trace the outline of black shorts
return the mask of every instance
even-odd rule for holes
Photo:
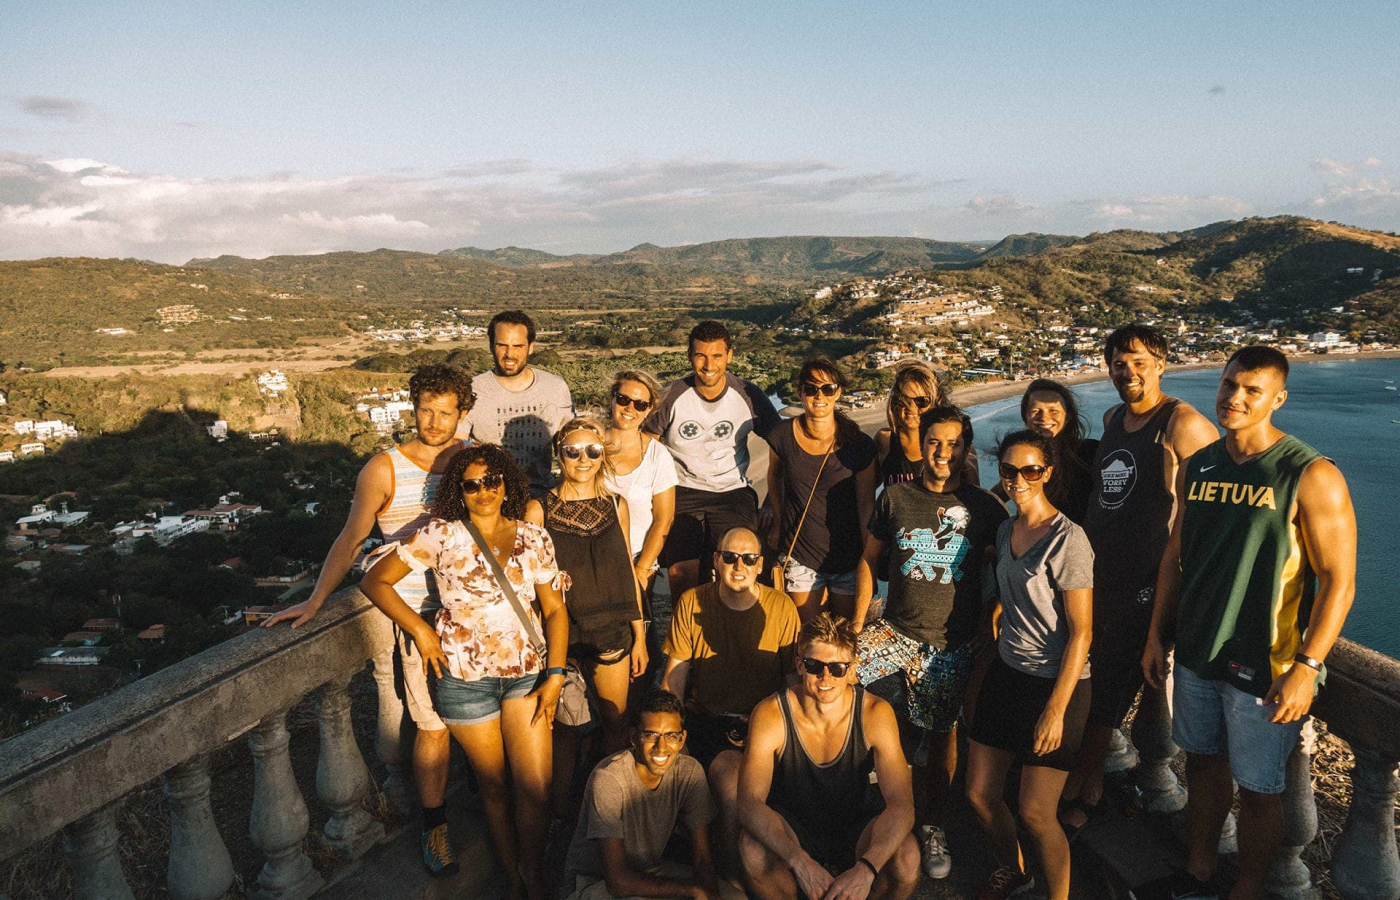
[[[1092,692],[1088,721],[1088,725],[1115,729],[1120,726],[1144,683],[1140,651],[1135,654],[1114,648],[1100,648],[1091,644],[1089,657]]]
[[[1090,705],[1091,691],[1089,679],[1081,678],[1074,690],[1064,716],[1061,745],[1055,750],[1042,756],[1033,752],[1036,725],[1053,692],[1056,678],[1031,675],[1012,668],[998,655],[992,662],[981,686],[969,735],[970,740],[991,747],[1013,753],[1020,764],[1070,771],[1075,767]]]
[[[712,555],[719,541],[729,529],[742,526],[757,532],[758,509],[756,492],[749,486],[725,492],[711,492],[678,486],[676,490],[675,518],[659,559],[660,564],[667,567],[688,560],[700,560],[702,574],[712,570]]]
[[[687,752],[707,769],[717,755],[726,750],[742,751],[747,736],[748,718],[739,716],[715,715],[698,709],[686,709],[684,719],[687,741],[686,746]]]
[[[884,805],[882,796],[877,804],[867,803],[864,809],[851,811],[850,815],[818,821],[811,815],[798,815],[779,807],[774,809],[793,830],[801,847],[819,864],[835,875],[847,871],[856,865],[858,841],[870,822],[883,811]],[[878,797],[878,787],[871,786]]]

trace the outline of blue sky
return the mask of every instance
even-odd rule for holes
[[[1182,229],[1222,218],[1295,213],[1388,230],[1400,229],[1400,13],[1393,3],[870,3],[308,3],[52,4],[0,1],[0,258],[58,255],[133,256],[169,261],[228,252],[255,256],[388,246],[421,250],[514,244],[562,252],[619,250],[646,240],[663,244],[778,234],[897,234],[980,240],[1028,230],[1081,233],[1119,227]]]

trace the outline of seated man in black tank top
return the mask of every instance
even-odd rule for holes
[[[887,702],[865,692],[855,681],[856,635],[846,620],[824,612],[803,626],[798,643],[798,684],[760,702],[753,712],[739,782],[740,857],[751,895],[759,900],[796,900],[800,891],[809,900],[838,898],[904,900],[913,892],[919,873],[920,853],[912,834],[914,810],[911,782],[893,711]]]

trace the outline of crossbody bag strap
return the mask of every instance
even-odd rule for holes
[[[485,557],[500,588],[524,627],[528,638],[534,646],[541,658],[545,659],[546,643],[512,586],[499,562],[477,527],[468,519],[463,519],[463,524]]]
[[[801,530],[820,481],[820,477],[829,458],[835,447],[837,438],[833,437],[832,441],[824,454],[807,499],[795,529],[793,537],[782,568],[784,572],[787,566],[791,561]]]

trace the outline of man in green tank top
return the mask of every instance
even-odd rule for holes
[[[1240,786],[1239,875],[1230,900],[1257,898],[1282,836],[1284,772],[1288,755],[1295,747],[1322,675],[1323,661],[1339,635],[1354,596],[1356,523],[1346,482],[1337,467],[1311,447],[1273,426],[1271,416],[1287,399],[1288,360],[1275,348],[1252,346],[1239,349],[1227,362],[1216,397],[1216,414],[1226,438],[1197,452],[1178,473],[1176,518],[1159,574],[1153,618],[1143,662],[1145,678],[1158,687],[1166,682],[1168,649],[1176,642],[1173,738],[1187,753],[1189,848],[1187,870],[1174,879],[1170,896],[1178,900],[1209,900],[1220,895],[1214,884],[1217,847],[1233,794],[1232,780]]]

